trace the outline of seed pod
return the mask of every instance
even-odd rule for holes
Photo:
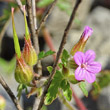
[[[37,55],[35,50],[34,47],[33,47],[30,39],[26,40],[24,37],[25,41],[25,45],[23,51],[23,56],[26,63],[30,66],[32,66],[36,64],[37,62]]]
[[[26,63],[30,66],[32,66],[36,64],[37,62],[37,55],[35,50],[33,46],[32,45],[31,39],[30,36],[28,29],[28,27],[26,17],[25,10],[25,6],[23,6],[24,14],[25,28],[25,39],[24,37],[25,41],[25,45],[23,51],[23,56],[25,60]]]
[[[17,63],[15,71],[15,78],[17,82],[22,84],[29,85],[33,78],[33,73],[32,68],[27,65],[24,60],[22,56],[19,58],[17,58]]]

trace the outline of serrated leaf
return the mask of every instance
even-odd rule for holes
[[[63,93],[65,97],[68,101],[71,101],[72,97],[72,91],[69,87],[67,90],[63,92]]]
[[[49,71],[50,75],[53,69],[53,67],[52,66],[48,66],[47,69]]]
[[[46,97],[44,103],[47,105],[52,103],[52,101],[56,99],[58,93],[58,89],[60,86],[60,84],[63,78],[63,76],[60,71],[57,70],[51,84],[48,90],[48,94],[47,92]]]
[[[50,50],[45,53],[45,57],[51,55],[53,55],[55,52],[51,50]]]
[[[65,79],[63,81],[62,79],[60,86],[63,91],[63,93],[65,97],[68,101],[70,101],[72,97],[72,90],[71,90],[69,82]]]
[[[39,60],[40,60],[45,57],[46,57],[55,53],[55,52],[50,50],[46,52],[43,52],[45,51],[40,52],[38,56]]]
[[[63,67],[62,63],[60,63],[57,65],[61,68],[63,68]]]
[[[43,58],[45,54],[45,52],[43,51],[41,52],[40,52],[38,56],[39,60]]]
[[[62,53],[61,60],[65,67],[66,67],[68,59],[70,56],[68,52],[64,49]]]
[[[81,82],[80,81],[79,86],[85,96],[88,97],[88,91],[86,90],[86,86],[85,82]]]

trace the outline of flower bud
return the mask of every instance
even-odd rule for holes
[[[28,27],[26,17],[25,10],[25,6],[23,6],[24,14],[25,28],[25,39],[24,37],[25,41],[25,45],[23,51],[23,56],[25,60],[26,63],[30,66],[32,66],[36,64],[37,62],[37,55],[35,50],[33,46],[32,45],[31,39],[30,36],[28,29]]]
[[[0,95],[0,110],[5,110],[6,102],[4,98],[2,98],[4,97]]]
[[[92,34],[93,30],[88,26],[86,26],[82,35],[78,43],[73,46],[73,48],[72,48],[70,53],[72,54],[70,55],[74,55],[77,51],[82,51],[83,52],[85,45],[88,39]]]
[[[78,66],[75,62],[73,58],[71,58],[68,62],[68,67],[71,69],[76,69]]]
[[[25,41],[25,45],[23,51],[23,56],[26,63],[30,66],[32,66],[36,64],[37,62],[37,55],[35,50],[34,47],[33,47],[30,39],[26,40],[24,37]]]
[[[77,84],[79,81],[76,80],[74,74],[68,76],[68,80],[73,84]]]
[[[62,71],[62,72],[64,76],[68,76],[69,74],[69,69],[63,66]]]
[[[15,78],[17,82],[22,84],[29,85],[33,78],[33,72],[32,68],[27,65],[24,60],[22,56],[19,58],[17,58],[17,63],[15,71]]]

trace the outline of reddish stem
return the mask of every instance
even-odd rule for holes
[[[53,44],[50,33],[49,34],[48,30],[44,27],[42,30],[44,38],[47,44],[50,49],[50,50],[55,51],[56,51]],[[56,59],[56,54],[53,54],[53,57],[55,61]]]
[[[44,27],[42,30],[44,38],[47,44],[52,51],[56,51],[55,50],[51,37],[51,36],[46,28]],[[72,91],[72,95],[75,100],[76,103],[80,110],[87,110],[87,109],[81,100],[77,97],[72,88],[71,86]],[[54,53],[53,57],[55,61],[56,58],[56,55]]]
[[[71,86],[72,94],[73,98],[74,97],[76,103],[80,110],[87,110],[87,109],[82,101],[78,98],[74,92],[72,87]]]

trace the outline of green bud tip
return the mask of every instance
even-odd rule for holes
[[[21,53],[19,44],[18,37],[16,33],[16,31],[14,21],[14,8],[11,8],[12,18],[12,26],[13,30],[14,42],[15,51],[16,53],[18,58],[22,57],[21,56]]]
[[[27,41],[30,37],[29,33],[28,28],[27,22],[26,15],[25,5],[23,5],[24,16],[25,26],[25,36]]]

